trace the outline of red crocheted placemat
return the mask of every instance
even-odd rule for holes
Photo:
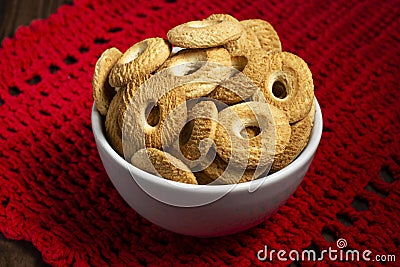
[[[218,1],[214,0],[196,1],[169,0],[129,1],[81,0],[70,6],[64,6],[48,19],[34,22],[28,27],[19,28],[14,38],[4,40],[0,49],[0,230],[7,238],[30,240],[41,252],[44,260],[53,265],[99,266],[222,265],[249,266],[339,264],[326,258],[323,262],[301,261],[260,261],[256,254],[267,245],[270,250],[313,250],[318,254],[329,247],[337,249],[337,238],[347,239],[347,250],[372,250],[371,256],[395,254],[399,262],[400,224],[400,151],[399,68],[400,14],[398,1],[296,1],[256,1],[250,0]],[[268,20],[279,33],[284,50],[300,55],[309,64],[314,78],[316,94],[323,112],[324,130],[320,146],[310,169],[298,190],[276,214],[255,228],[227,237],[204,239],[183,236],[166,231],[142,218],[124,202],[112,185],[103,168],[97,152],[90,125],[91,97],[91,80],[96,60],[107,47],[115,46],[122,50],[147,37],[164,36],[171,27],[189,20],[200,19],[217,12],[232,14],[239,19],[260,18]],[[340,262],[350,266],[355,262]]]

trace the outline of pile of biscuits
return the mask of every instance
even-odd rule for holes
[[[170,180],[193,184],[228,184],[246,182],[277,171],[285,167],[297,157],[308,143],[315,117],[314,86],[311,72],[303,59],[289,52],[282,51],[280,40],[275,30],[267,21],[259,19],[238,20],[229,14],[214,14],[202,20],[189,22],[176,26],[167,32],[168,40],[158,37],[145,39],[135,44],[123,53],[113,46],[103,52],[96,64],[93,77],[93,95],[98,112],[105,116],[105,127],[108,140],[115,151],[138,168]]]

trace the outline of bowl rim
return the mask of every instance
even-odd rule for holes
[[[91,116],[92,130],[97,143],[118,163],[118,165],[128,169],[130,173],[139,176],[131,179],[146,179],[146,182],[158,185],[185,191],[216,193],[231,191],[249,191],[249,185],[257,190],[260,186],[264,187],[276,183],[281,179],[295,172],[301,168],[304,162],[306,162],[314,156],[320,141],[322,135],[323,123],[323,119],[321,109],[316,97],[314,96],[316,111],[313,127],[308,143],[301,153],[288,165],[282,169],[272,174],[250,181],[236,184],[216,185],[199,185],[187,184],[169,180],[163,178],[144,171],[136,167],[127,161],[114,150],[109,143],[105,135],[105,130],[104,123],[98,123],[104,120],[102,115],[97,110],[95,106],[95,102],[93,102]],[[199,190],[199,188],[208,188],[205,190]]]

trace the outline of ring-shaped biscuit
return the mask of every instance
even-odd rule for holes
[[[266,101],[282,110],[287,114],[290,123],[294,123],[304,118],[310,112],[314,97],[314,86],[311,72],[306,62],[301,58],[289,52],[271,53],[267,52],[263,53],[257,50],[257,53],[252,54],[243,72],[246,75],[254,81],[261,90],[262,94],[257,93],[253,96],[253,100],[258,101]]]
[[[123,91],[119,90],[114,97],[111,102],[105,120],[105,125],[106,135],[108,140],[113,148],[119,155],[123,156],[122,135],[121,128],[118,123],[118,121],[119,109],[122,104],[122,97]]]
[[[241,52],[241,54],[231,58],[233,69],[230,74],[228,78],[218,85],[208,96],[209,97],[220,101],[228,105],[232,105],[246,100],[253,96],[255,92],[259,89],[253,81],[249,77],[245,76],[242,72],[246,67],[248,63],[247,56]]]
[[[187,112],[185,102],[186,101],[185,94],[182,88],[178,87],[175,88],[170,84],[171,80],[163,75],[155,75],[136,90],[127,108],[123,117],[123,123],[122,132],[125,158],[129,158],[137,151],[146,147],[151,147],[161,149],[170,145],[174,142],[179,135],[179,129],[182,128],[186,121]]]
[[[148,172],[166,179],[178,182],[192,184],[198,184],[195,176],[190,170],[183,162],[176,158],[166,152],[159,150],[155,148],[145,148],[136,152],[131,158],[131,163],[135,166],[144,171]]]
[[[247,135],[247,138],[251,139],[252,138],[258,135],[259,135],[260,131],[261,130],[257,127],[253,126],[249,126],[242,130],[241,135],[243,136]]]
[[[275,172],[285,167],[293,161],[303,150],[308,143],[309,139],[313,126],[315,115],[315,101],[313,101],[312,107],[309,113],[306,117],[299,121],[291,125],[291,135],[289,141],[283,153],[277,154],[271,167],[271,172]]]
[[[101,115],[106,115],[110,104],[112,100],[116,93],[116,90],[112,87],[110,85],[108,81],[110,72],[113,67],[120,58],[121,58],[122,54],[117,48],[113,47],[104,51],[96,63],[92,81],[93,93],[93,97],[96,103],[96,107]]]
[[[179,65],[187,63],[206,62],[210,62],[220,64],[224,66],[231,66],[232,62],[231,61],[231,57],[228,51],[222,47],[212,47],[214,48],[202,49],[183,49],[179,51],[175,54],[169,58],[164,63],[160,68],[160,70],[173,67]],[[201,68],[201,64],[197,66]],[[182,73],[179,75],[183,75],[186,73]],[[193,68],[194,68],[198,65],[194,65]]]
[[[227,21],[240,22],[236,18],[228,14],[220,13],[216,13],[212,14],[204,20],[208,20],[225,21],[225,20]]]
[[[119,89],[123,91],[122,96],[122,102],[119,109],[118,122],[120,127],[122,128],[123,126],[124,119],[125,113],[128,107],[131,103],[131,101],[136,91],[145,81],[140,81],[140,85],[136,84],[138,83],[130,82]],[[150,113],[149,116],[148,121],[151,120],[157,119],[152,115],[156,113]],[[153,123],[148,123],[151,124],[155,124]],[[148,76],[151,77],[151,76],[152,75]]]
[[[246,53],[251,50],[261,47],[259,43],[256,35],[251,29],[246,27],[238,20],[232,16],[228,14],[213,14],[204,20],[224,20],[239,23],[238,27],[243,27],[242,34],[238,39],[231,41],[227,42],[224,46],[229,52],[232,56],[236,56],[240,54]]]
[[[168,39],[173,45],[185,48],[207,48],[220,46],[237,39],[242,35],[243,30],[238,22],[223,20],[202,20],[200,21],[191,21],[177,26],[168,31],[167,35]]]
[[[282,153],[284,150],[290,138],[290,126],[287,117],[284,112],[273,106],[266,103],[258,102],[243,102],[229,107],[219,112],[217,129],[215,139],[216,149],[219,156],[227,163],[231,161],[236,167],[241,168],[254,169],[258,166],[262,167],[272,163],[275,153]],[[257,136],[250,138],[241,135],[241,131],[248,126],[259,128],[260,132]]]
[[[215,89],[218,84],[217,83],[201,82],[201,74],[202,75],[207,75],[207,70],[204,66],[205,62],[210,63],[211,67],[216,67],[217,65],[228,66],[232,66],[231,57],[228,51],[220,46],[216,48],[202,49],[185,49],[181,50],[167,60],[165,62],[160,68],[160,70],[169,69],[173,71],[176,76],[192,75],[194,81],[181,85],[184,89],[186,93],[186,99],[198,98],[206,95]],[[200,80],[199,83],[195,80]]]
[[[202,171],[198,171],[200,172],[193,172],[193,174],[194,174],[199,185],[206,185],[211,183],[215,180],[211,178]]]
[[[196,99],[187,101],[186,104],[188,112],[187,117],[187,121],[181,130],[178,139],[168,147],[164,147],[164,150],[179,159],[189,167],[193,172],[197,172],[203,169],[211,163],[215,156],[215,150],[210,150],[213,146],[214,142],[216,128],[218,117],[218,110],[216,105],[213,101]]]
[[[242,55],[240,54],[247,53],[255,49],[261,48],[261,46],[259,42],[255,33],[249,28],[244,25],[240,22],[243,28],[243,33],[241,37],[237,40],[228,42],[228,43],[223,46],[229,51],[229,53],[233,56]]]
[[[256,174],[257,170],[253,169],[244,170],[233,167],[228,167],[228,164],[217,155],[212,163],[199,174],[198,178],[195,172],[195,174],[198,179],[199,183],[205,184],[204,183],[208,184],[214,182],[218,184],[231,184],[247,182],[259,178],[260,174]]]
[[[253,30],[247,27],[238,20],[232,16],[228,14],[213,14],[205,20],[223,20],[230,21],[238,23],[243,28],[242,34],[238,39],[231,41],[227,42],[224,46],[229,52],[233,56],[241,55],[242,54],[261,47],[256,35]]]
[[[216,129],[217,125],[218,115],[218,111],[216,105],[211,101],[201,101],[194,106],[188,113],[188,122],[182,131],[182,137],[180,141],[180,149],[185,158],[192,161],[199,159],[203,155],[207,154],[213,143],[215,136]],[[201,142],[205,140],[208,142]]]
[[[250,19],[248,20],[243,20],[239,22],[246,28],[246,32],[250,30],[254,33],[256,37],[261,48],[265,49],[266,51],[277,52],[281,52],[282,50],[281,43],[278,34],[270,23],[264,20],[260,19]]]
[[[155,38],[149,38],[139,42],[134,45],[127,50],[118,61],[112,69],[109,78],[110,85],[114,87],[120,87],[132,82],[139,84],[143,83],[143,81],[148,79],[150,74],[158,69],[167,59],[170,56],[172,47],[170,43],[162,38],[157,37]]]

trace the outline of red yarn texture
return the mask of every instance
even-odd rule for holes
[[[29,27],[21,27],[12,38],[4,40],[0,49],[0,230],[7,238],[30,240],[38,249],[47,263],[57,266],[164,266],[186,265],[215,266],[224,265],[247,266],[307,266],[337,264],[352,266],[355,262],[307,261],[259,261],[256,253],[266,245],[271,249],[297,250],[312,249],[318,252],[329,247],[337,249],[336,240],[344,237],[348,243],[347,249],[371,250],[373,254],[395,254],[399,262],[400,226],[400,151],[399,68],[400,14],[398,1],[304,1],[250,0],[218,1],[214,0],[194,1],[135,1],[76,0],[72,6],[63,6],[47,20],[33,21]],[[139,215],[126,204],[112,185],[101,163],[92,134],[90,117],[92,102],[91,80],[96,60],[106,48],[114,46],[123,51],[138,41],[150,37],[165,37],[170,28],[186,21],[205,18],[213,13],[229,13],[240,19],[261,18],[270,22],[278,32],[284,50],[300,55],[309,65],[314,76],[315,92],[323,112],[324,132],[315,158],[301,186],[277,213],[256,227],[241,233],[221,238],[203,239],[178,235],[154,225]]]

